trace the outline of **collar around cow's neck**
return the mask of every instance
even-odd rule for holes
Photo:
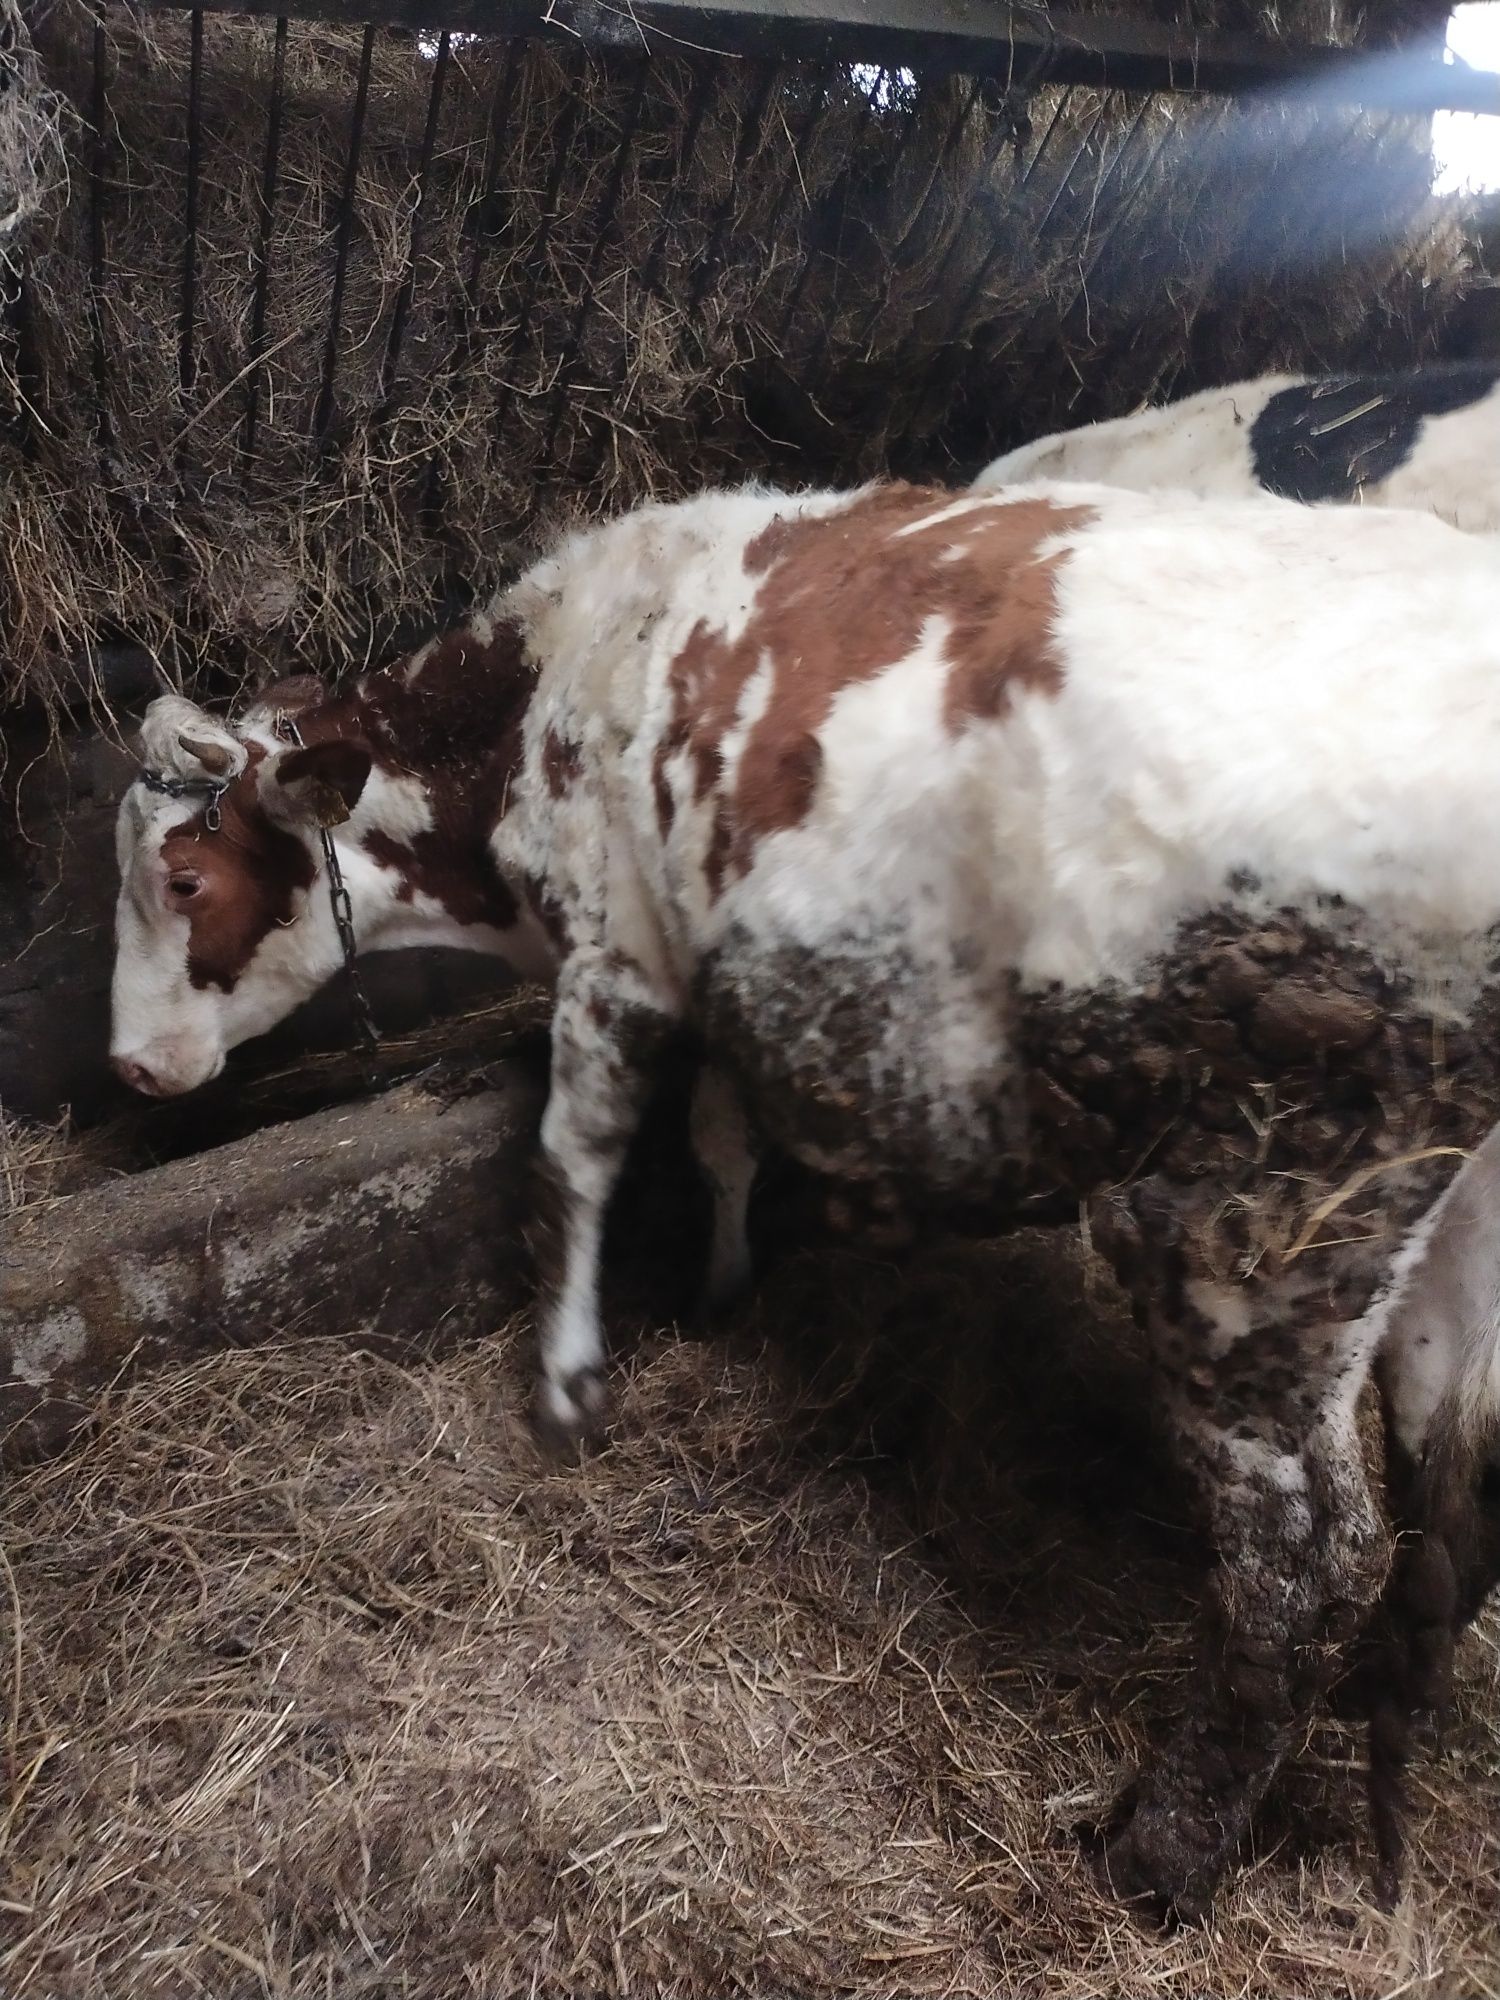
[[[205,822],[209,831],[218,831],[221,823],[220,800],[232,781],[209,778],[194,779],[172,776],[144,767],[138,773],[138,780],[154,793],[174,799],[206,797]]]

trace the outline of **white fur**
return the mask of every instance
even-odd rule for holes
[[[1307,379],[1281,374],[1200,392],[1163,407],[1141,409],[1130,415],[1048,435],[996,458],[975,478],[974,487],[983,490],[1039,480],[1096,481],[1142,491],[1181,490],[1216,498],[1254,498],[1263,492],[1255,478],[1249,452],[1249,429],[1270,397]]]

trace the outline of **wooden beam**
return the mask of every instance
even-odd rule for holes
[[[1270,92],[1317,102],[1426,113],[1441,109],[1500,114],[1500,74],[1472,70],[1409,51],[1360,52],[1315,45],[1288,47],[1241,35],[1191,33],[1142,18],[1077,16],[983,0],[353,0],[351,0],[205,0],[209,10],[271,16],[288,11],[300,18],[503,35],[532,34],[616,50],[704,50],[731,55],[813,62],[857,62],[936,73],[959,73],[1109,88],[1234,94]],[[188,6],[192,0],[142,0],[146,6]]]

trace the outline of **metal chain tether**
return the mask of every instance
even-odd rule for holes
[[[343,956],[343,967],[356,1025],[365,1051],[367,1068],[373,1077],[373,1060],[380,1046],[380,1036],[365,987],[356,964],[357,946],[351,901],[330,827],[319,823],[319,834],[327,874],[330,903]],[[300,731],[292,717],[283,713],[278,719],[278,731],[296,748],[305,747]]]

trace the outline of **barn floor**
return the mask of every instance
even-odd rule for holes
[[[1418,1772],[1418,1867],[1394,1920],[1369,1903],[1358,1731],[1322,1722],[1264,1814],[1260,1846],[1205,1928],[1143,1929],[1094,1891],[1073,1830],[1102,1813],[1182,1676],[1198,1556],[1142,1440],[1138,1399],[1110,1298],[1072,1252],[1024,1238],[923,1257],[903,1280],[851,1253],[788,1262],[728,1339],[644,1336],[619,1366],[615,1440],[581,1468],[544,1462],[526,1430],[527,1327],[514,1323],[482,1347],[401,1367],[320,1344],[224,1353],[114,1395],[90,1439],[13,1483],[0,1511],[0,1601],[9,1598],[6,1796],[0,1814],[0,1986],[12,2000],[166,1996],[664,1994],[1500,1994],[1493,1893],[1500,1866],[1500,1653],[1494,1629],[1467,1642],[1459,1711],[1443,1759]],[[922,1338],[927,1389],[902,1384],[899,1361]]]

